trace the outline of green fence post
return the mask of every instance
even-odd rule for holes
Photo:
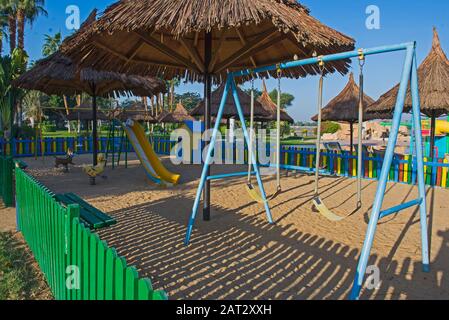
[[[67,268],[73,265],[72,258],[72,228],[73,220],[80,217],[80,206],[77,204],[70,204],[67,208],[67,212],[65,224],[65,268],[64,272],[67,277]],[[76,300],[74,291],[77,288],[70,288],[66,281],[65,294],[65,300]]]
[[[14,167],[13,162],[13,158],[11,157],[4,157],[2,160],[2,182],[1,180],[2,186],[2,196],[4,204],[7,207],[12,207],[13,205],[13,171]]]

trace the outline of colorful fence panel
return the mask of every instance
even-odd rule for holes
[[[167,300],[166,292],[153,290],[149,279],[139,278],[137,270],[133,267],[127,265],[125,259],[119,256],[113,247],[111,248],[95,234],[81,224],[79,218],[79,205],[73,205],[66,208],[56,201],[53,193],[21,169],[16,168],[17,219],[19,228],[33,253],[54,295],[57,300]]]

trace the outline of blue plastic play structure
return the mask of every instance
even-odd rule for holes
[[[391,132],[383,164],[367,232],[361,253],[350,298],[358,299],[362,288],[365,274],[378,223],[382,218],[414,206],[420,206],[420,217],[422,241],[422,260],[424,272],[429,272],[429,254],[428,245],[426,200],[424,174],[423,151],[421,128],[420,99],[418,89],[417,60],[416,59],[415,42],[365,49],[289,62],[255,69],[229,73],[227,79],[206,159],[204,165],[199,186],[191,214],[185,240],[187,246],[190,242],[192,232],[205,183],[212,178],[218,178],[208,176],[209,169],[227,97],[230,92],[233,96],[243,130],[245,139],[248,145],[250,141],[249,136],[237,91],[235,78],[252,76],[269,71],[281,70],[309,65],[315,65],[328,62],[359,57],[363,55],[368,56],[401,51],[406,53],[392,124]],[[407,91],[409,82],[411,87],[413,109],[412,107],[416,151],[415,153],[418,177],[419,198],[383,211],[381,210],[384,199],[389,171],[392,163]],[[256,176],[261,195],[263,199],[267,218],[269,223],[273,223],[269,202],[266,195],[255,155],[253,153],[252,158],[253,172]],[[236,174],[220,175],[219,179],[224,179],[235,176]]]

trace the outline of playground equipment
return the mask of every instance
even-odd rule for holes
[[[124,158],[125,168],[129,167],[128,166],[128,140],[125,131],[121,122],[115,119],[111,119],[108,134],[108,141],[106,149],[106,165],[111,157],[111,168],[115,169],[116,166],[120,166],[123,149],[125,150],[124,154],[125,160]],[[118,145],[117,143],[116,137],[120,137]]]
[[[250,131],[249,135],[250,139],[249,146],[248,167],[248,171],[246,189],[251,198],[257,202],[263,204],[268,201],[268,200],[263,198],[257,191],[255,187],[252,183],[252,159],[255,148],[254,141],[257,145],[257,139],[255,139],[254,122],[255,97],[254,92],[254,78],[251,79],[251,104],[250,127]],[[277,93],[277,103],[276,107],[277,111],[276,115],[277,119],[276,142],[276,152],[275,156],[276,168],[276,178],[277,188],[275,193],[269,197],[270,201],[274,199],[282,193],[281,176],[281,166],[280,162],[281,154],[281,81],[282,71],[278,66],[277,73],[278,84]]]
[[[55,167],[58,168],[61,166],[65,167],[64,168],[64,172],[68,172],[69,168],[68,170],[69,163],[70,165],[74,165],[73,160],[74,154],[72,150],[68,148],[66,157],[63,158],[59,157],[55,157]]]
[[[329,220],[336,222],[341,221],[350,216],[351,214],[345,217],[340,216],[330,211],[326,206],[320,197],[319,190],[319,176],[321,149],[321,130],[322,118],[323,96],[324,75],[325,65],[322,59],[318,57],[319,61],[320,74],[319,85],[318,110],[318,128],[316,150],[316,159],[315,164],[316,168],[315,173],[315,196],[312,202],[315,208],[325,217]],[[362,50],[359,50],[359,65],[360,69],[359,86],[360,87],[359,94],[358,134],[358,155],[357,168],[358,166],[357,175],[357,205],[356,209],[360,209],[362,205],[361,193],[362,187],[362,176],[363,146],[362,133],[363,129],[364,95],[364,78],[363,69],[365,62],[365,57]]]
[[[172,186],[178,184],[180,179],[180,175],[172,173],[166,169],[152,147],[149,141],[146,137],[143,127],[137,122],[128,119],[127,122],[123,125],[126,133],[140,161],[144,168],[148,178],[153,182],[162,186]]]
[[[420,101],[418,87],[417,63],[415,50],[416,42],[359,50],[283,63],[279,65],[263,67],[252,70],[246,70],[228,73],[224,92],[202,172],[199,186],[194,203],[186,233],[185,244],[189,245],[203,189],[206,181],[214,179],[223,179],[239,175],[239,173],[216,176],[209,176],[208,173],[214,150],[226,100],[231,90],[244,132],[245,141],[250,145],[250,139],[237,92],[235,77],[248,77],[253,74],[264,73],[278,69],[286,69],[336,61],[364,56],[375,55],[391,52],[405,51],[406,55],[402,73],[402,77],[395,106],[392,128],[386,151],[371,215],[363,247],[361,253],[350,298],[358,299],[361,291],[369,257],[379,220],[390,215],[412,207],[419,206],[420,210],[421,239],[423,271],[429,273],[429,255],[427,227],[426,193],[424,179],[424,170],[421,127]],[[419,198],[386,210],[381,211],[384,199],[389,171],[393,160],[395,146],[397,142],[400,123],[409,82],[411,86],[413,120],[415,129],[416,156],[417,174],[419,193]],[[252,155],[252,166],[256,175],[269,223],[273,222],[269,204],[267,199],[254,153]]]
[[[97,155],[97,164],[92,166],[84,166],[83,168],[83,172],[84,172],[89,176],[91,185],[95,185],[95,178],[103,173],[105,169],[106,163],[105,155],[101,153]]]

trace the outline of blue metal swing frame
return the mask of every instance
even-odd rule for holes
[[[363,284],[369,258],[379,220],[386,216],[418,205],[420,209],[421,239],[423,271],[430,272],[427,226],[427,212],[424,173],[423,148],[421,130],[420,98],[418,88],[418,80],[416,52],[416,41],[402,44],[364,49],[330,55],[283,63],[276,65],[228,73],[226,84],[215,124],[192,211],[186,233],[185,244],[189,245],[203,189],[206,181],[217,178],[224,179],[240,175],[240,173],[209,177],[208,172],[211,162],[216,140],[223,114],[226,100],[230,91],[233,96],[247,145],[249,146],[249,135],[237,92],[236,77],[249,76],[263,72],[288,69],[302,66],[335,61],[359,57],[361,55],[367,56],[400,51],[405,51],[406,55],[394,113],[392,128],[383,164],[366,236],[359,260],[354,282],[351,293],[350,299],[354,300],[359,298]],[[420,198],[392,208],[381,211],[387,184],[388,176],[393,159],[395,146],[397,142],[398,134],[409,82],[411,86],[413,123],[414,127],[417,164],[417,178]],[[252,157],[253,172],[256,176],[261,195],[265,203],[265,209],[267,217],[269,223],[274,223],[256,159],[256,155],[253,152]]]

